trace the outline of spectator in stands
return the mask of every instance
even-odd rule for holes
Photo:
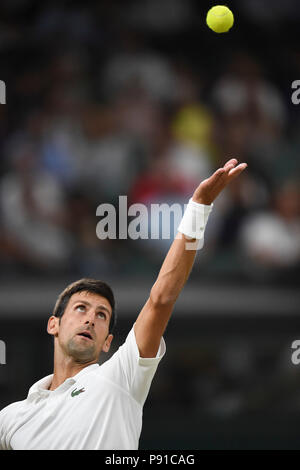
[[[72,243],[72,239],[67,229],[68,223],[68,215],[65,210],[64,195],[57,180],[48,173],[40,169],[37,149],[33,143],[24,140],[12,142],[7,157],[11,164],[11,169],[3,177],[0,183],[0,207],[4,233],[4,237],[14,249],[10,251],[17,255],[26,266],[34,266],[47,272],[67,268]]]
[[[279,276],[282,280],[286,274],[290,274],[299,270],[300,262],[300,202],[299,181],[295,180],[288,180],[274,193],[274,203],[271,209],[253,213],[245,220],[241,228],[240,235],[241,248],[245,257],[245,269],[248,274],[255,278],[259,277],[264,280],[269,280]]]

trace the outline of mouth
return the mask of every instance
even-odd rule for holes
[[[93,340],[92,336],[91,335],[88,331],[85,331],[80,333],[76,336],[79,336],[87,340]]]

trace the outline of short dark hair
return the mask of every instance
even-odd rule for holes
[[[109,301],[112,309],[112,314],[110,320],[109,329],[109,333],[112,333],[115,327],[116,321],[115,302],[114,295],[112,290],[108,284],[102,281],[94,279],[84,278],[72,283],[65,288],[63,292],[59,295],[54,308],[53,315],[59,318],[61,318],[63,315],[71,297],[76,293],[81,292],[87,292],[103,296],[105,298]]]

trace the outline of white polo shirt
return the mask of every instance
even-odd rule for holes
[[[96,364],[88,366],[73,377],[69,378],[54,391],[48,391],[53,375],[49,375],[36,383],[30,388],[27,399],[9,405],[0,412],[0,450],[138,450],[139,439],[142,427],[142,418],[143,406],[149,391],[150,386],[158,365],[166,350],[164,341],[162,337],[158,352],[155,358],[140,358],[133,327],[127,337],[125,342],[111,358],[100,366]]]

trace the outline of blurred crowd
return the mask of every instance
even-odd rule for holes
[[[253,51],[245,46],[243,37],[233,31],[222,41],[204,26],[203,14],[196,2],[184,0],[151,0],[128,1],[125,9],[121,1],[85,2],[36,2],[32,0],[2,0],[0,8],[0,40],[1,76],[7,86],[7,105],[0,105],[0,259],[2,276],[56,275],[101,276],[105,273],[114,276],[153,274],[153,269],[161,263],[171,241],[163,240],[99,240],[96,235],[96,208],[103,203],[111,203],[118,209],[118,197],[126,194],[129,203],[186,203],[198,184],[232,157],[249,164],[247,170],[217,199],[207,228],[205,244],[200,263],[195,266],[195,276],[273,283],[295,283],[300,270],[300,149],[298,108],[290,103],[291,84],[288,80],[288,71],[294,73],[293,79],[300,78],[300,49],[287,52],[282,43],[274,67],[280,63],[282,68],[274,70],[262,57],[273,56],[268,44],[253,43]],[[244,27],[253,28],[256,20],[249,1],[235,2]],[[288,18],[294,1],[276,2],[275,37],[279,37],[282,18]]]

